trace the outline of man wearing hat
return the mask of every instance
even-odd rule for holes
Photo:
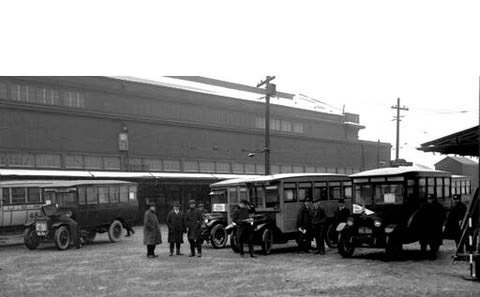
[[[314,254],[325,254],[325,226],[327,221],[327,217],[324,209],[320,205],[320,198],[316,198],[314,202],[313,207],[311,211],[312,234],[315,239],[316,245],[318,250]]]
[[[190,257],[195,257],[195,248],[198,252],[197,256],[200,257],[202,256],[201,241],[201,225],[203,220],[203,216],[199,209],[196,208],[196,201],[192,200],[188,201],[189,208],[185,215],[185,223],[187,230],[187,234],[188,240],[190,244]]]
[[[417,217],[419,240],[422,253],[426,254],[427,245],[430,246],[430,259],[436,259],[439,247],[442,243],[442,236],[443,238],[442,230],[445,218],[445,211],[442,205],[437,201],[436,196],[432,194],[428,194],[426,203],[418,210]]]
[[[461,202],[461,195],[457,194],[453,196],[454,205],[451,209],[448,216],[445,228],[445,232],[446,238],[452,239],[456,240],[455,241],[458,248],[459,241],[461,236],[461,225],[465,215],[467,209],[466,205]],[[462,248],[459,250],[463,250],[463,246]]]
[[[174,250],[174,246],[176,250],[176,255],[184,255],[180,251],[181,244],[183,243],[183,233],[185,232],[185,228],[184,215],[180,210],[180,206],[178,202],[174,202],[172,210],[168,213],[167,217],[168,235],[168,241],[170,245],[170,256],[173,256]]]
[[[339,199],[337,203],[338,203],[337,208],[335,211],[334,216],[336,224],[338,224],[341,222],[346,222],[348,217],[350,216],[350,210],[345,206],[345,202],[344,199]]]
[[[298,242],[299,252],[305,252],[309,253],[311,248],[311,218],[310,213],[312,206],[312,199],[309,197],[307,197],[304,202],[304,203],[300,208],[297,215],[297,230],[299,231],[298,238]]]
[[[157,244],[161,244],[162,242],[160,227],[156,212],[156,207],[154,201],[147,199],[146,203],[149,208],[146,211],[144,215],[144,243],[147,247],[147,258],[153,258],[157,257],[154,252]]]
[[[250,216],[250,213],[254,213],[253,206],[251,209],[249,206],[250,203],[246,200],[241,200],[239,203],[238,208],[233,212],[232,217],[232,221],[239,227],[237,232],[238,237],[240,253],[241,257],[244,257],[244,251],[243,246],[246,240],[248,245],[250,257],[255,258],[255,256],[253,253],[253,238],[254,234],[253,225],[253,220]]]

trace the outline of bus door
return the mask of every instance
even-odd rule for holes
[[[11,201],[12,205],[10,206],[11,212],[11,226],[17,226],[21,225],[23,226],[26,222],[27,217],[26,202],[26,187],[11,187]]]
[[[333,217],[338,204],[338,200],[342,198],[343,198],[342,191],[341,182],[334,181],[328,183],[328,198],[327,207],[325,207],[325,209],[327,217]]]
[[[284,202],[282,211],[283,215],[283,220],[278,221],[278,227],[282,228],[282,232],[286,233],[287,232],[293,232],[297,230],[296,225],[296,217],[299,209],[301,205],[301,202],[297,201],[297,186],[295,182],[283,182],[283,202]]]

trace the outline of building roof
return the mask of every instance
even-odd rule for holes
[[[425,172],[440,173],[444,173],[448,174],[449,173],[445,171],[435,170],[426,169],[425,167],[413,166],[401,166],[399,167],[391,167],[369,170],[350,175],[350,177],[355,178],[361,177],[382,176],[388,176],[399,175],[412,172]]]
[[[112,180],[15,180],[13,181],[4,181],[0,182],[0,187],[16,187],[20,186],[27,187],[43,187],[41,188],[50,187],[71,187],[80,185],[103,184],[134,184],[126,181]]]
[[[451,159],[463,165],[474,165],[474,166],[478,165],[478,162],[474,160],[468,158],[456,156],[448,156],[446,157],[435,164],[436,165],[442,162],[447,159]]]
[[[347,175],[338,174],[332,173],[285,173],[283,174],[278,174],[262,176],[250,177],[245,177],[225,180],[214,184],[211,186],[224,186],[241,184],[246,183],[264,182],[277,180],[289,178],[302,177],[347,177]]]
[[[454,154],[464,156],[479,156],[479,125],[468,129],[445,136],[425,143],[421,145],[418,149],[427,152],[438,152],[444,154]]]

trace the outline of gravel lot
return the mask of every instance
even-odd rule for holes
[[[335,250],[328,250],[325,256],[296,253],[293,244],[277,246],[272,255],[266,256],[259,255],[256,259],[241,258],[229,249],[216,250],[205,246],[203,258],[190,258],[186,256],[169,257],[167,244],[163,244],[156,250],[160,257],[147,260],[142,242],[142,228],[137,228],[133,238],[127,238],[116,244],[109,243],[106,234],[99,235],[93,244],[62,252],[56,250],[53,244],[45,244],[33,252],[20,245],[0,247],[0,296],[183,296],[379,296],[480,296],[480,282],[465,281],[462,276],[468,276],[468,266],[464,261],[451,266],[450,258],[454,247],[451,241],[442,246],[440,259],[433,261],[419,259],[418,244],[407,246],[403,258],[397,261],[385,261],[383,251],[367,249],[358,250],[353,259],[342,259]],[[187,244],[182,251],[187,255]]]

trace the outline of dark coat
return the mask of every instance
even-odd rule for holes
[[[161,244],[162,240],[159,222],[157,217],[156,212],[153,211],[149,209],[145,212],[144,217],[144,244],[147,245],[154,245]]]
[[[313,207],[310,211],[312,227],[313,225],[317,225],[326,224],[327,218],[326,214],[323,208],[321,207]]]
[[[467,208],[464,204],[460,202],[460,203],[457,204],[451,209],[447,219],[445,231],[445,237],[451,239],[455,239],[459,238],[461,232],[460,225],[465,215]]]
[[[183,233],[184,233],[186,229],[185,228],[184,216],[182,212],[180,210],[178,214],[176,214],[173,209],[168,213],[167,217],[168,235],[168,242],[171,243],[183,243]]]
[[[344,207],[341,211],[338,207],[335,211],[334,216],[336,222],[338,223],[342,222],[346,222],[348,217],[350,216],[350,211],[348,208]]]
[[[302,205],[298,211],[297,216],[297,229],[300,228],[306,229],[307,230],[311,228],[311,219],[310,210],[304,205]]]
[[[201,212],[201,211],[196,208],[192,209],[188,209],[185,215],[185,225],[188,231],[187,236],[189,240],[200,240],[201,238],[201,227],[203,220],[203,216]]]
[[[247,222],[245,220],[249,219],[250,215],[249,214],[250,212],[248,208],[241,208],[239,207],[235,209],[232,215],[232,221],[237,224],[239,225],[242,224],[246,224]]]
[[[445,219],[445,211],[442,205],[441,205],[436,201],[430,204],[426,202],[418,211],[417,217],[417,221],[419,240],[425,242],[440,245],[442,244],[442,232],[443,226]]]

